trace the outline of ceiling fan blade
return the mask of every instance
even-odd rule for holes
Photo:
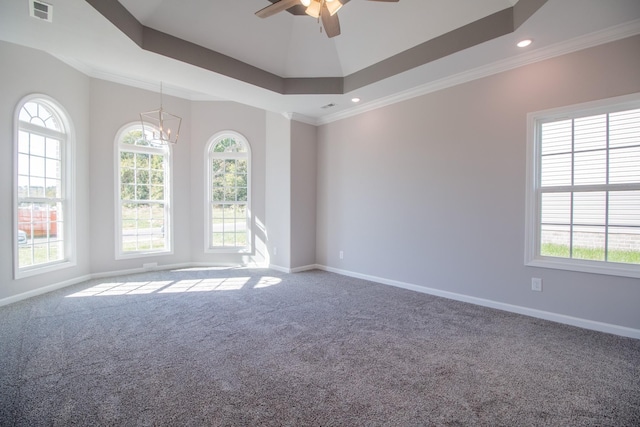
[[[256,12],[255,15],[261,18],[265,18],[273,15],[289,8],[298,4],[300,0],[281,0],[268,6]]]
[[[337,13],[332,16],[326,7],[323,7],[321,11],[322,24],[328,37],[331,38],[340,35],[340,25]]]

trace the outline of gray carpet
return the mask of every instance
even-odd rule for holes
[[[150,273],[95,280],[0,308],[0,426],[142,425],[245,426],[421,426],[425,425],[538,426],[640,426],[640,341],[571,327],[318,271],[288,275],[269,270],[226,269]]]

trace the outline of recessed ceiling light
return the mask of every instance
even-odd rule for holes
[[[517,46],[523,48],[529,46],[532,42],[532,40],[530,39],[524,39],[517,43]]]
[[[357,103],[361,101],[361,99],[357,97],[355,97],[350,100],[354,103]]]

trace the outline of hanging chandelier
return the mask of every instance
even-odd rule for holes
[[[168,112],[163,109],[163,102],[162,81],[160,84],[160,108],[158,109],[142,113],[140,113],[140,118],[143,130],[143,136],[148,143],[159,145],[176,144],[178,140],[182,118]]]

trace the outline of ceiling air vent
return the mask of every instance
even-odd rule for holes
[[[321,107],[322,109],[326,109],[334,107],[337,104],[333,103],[329,103],[331,104],[327,104]]]
[[[49,4],[36,0],[30,0],[29,2],[30,16],[49,22],[52,22],[52,10],[53,6]]]

